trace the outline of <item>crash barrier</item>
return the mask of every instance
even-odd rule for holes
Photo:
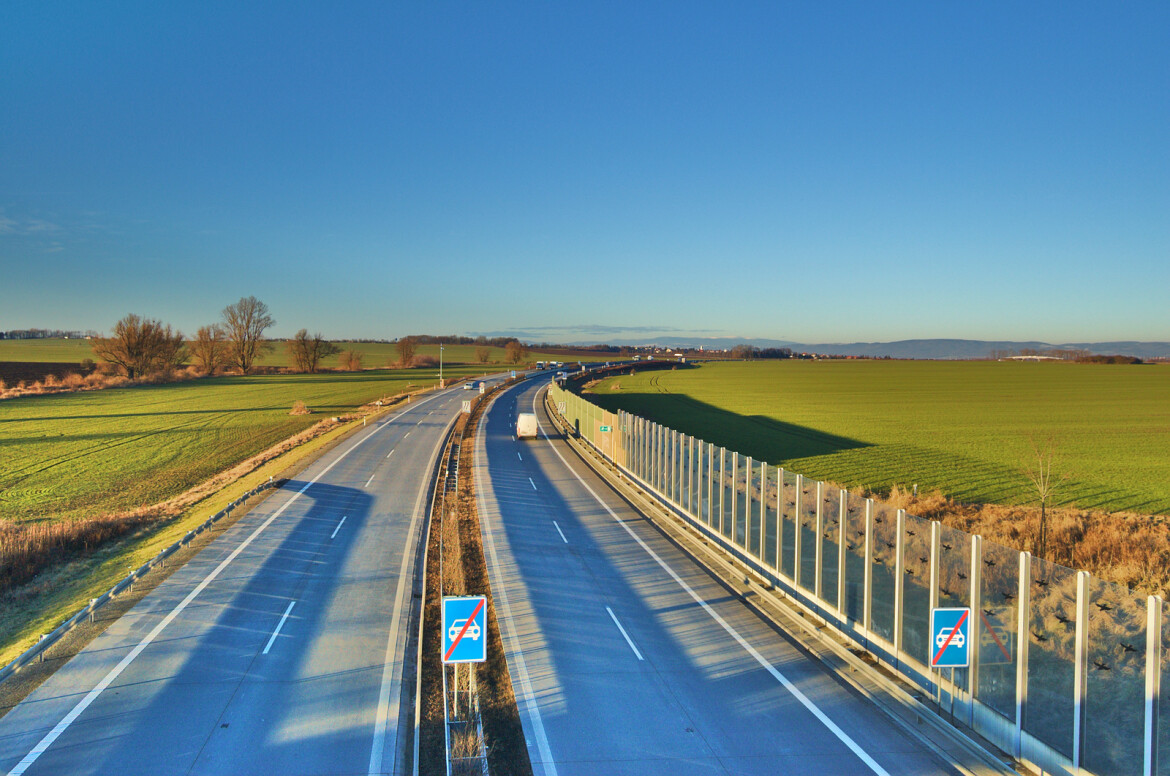
[[[125,591],[132,590],[133,584],[174,553],[233,511],[247,500],[263,491],[280,486],[284,481],[270,479],[266,482],[250,490],[210,517],[197,527],[189,531],[180,539],[137,568],[130,571],[128,575],[100,597],[91,600],[88,604],[48,634],[43,634],[36,643],[0,670],[0,682],[4,681],[37,659],[43,659],[44,652],[67,633],[83,621],[91,620],[95,612]]]
[[[809,479],[623,411],[612,413],[555,384],[549,387],[548,407],[561,415],[567,427],[670,510],[763,580],[773,585],[937,702],[942,714],[963,722],[997,747],[1047,772],[1115,776],[1170,774],[1170,698],[1160,690],[1168,666],[1163,650],[1170,645],[1170,619],[1160,596],[1140,596],[1124,587],[901,511],[830,484]],[[972,616],[969,668],[930,669],[929,612],[937,607],[970,607]]]

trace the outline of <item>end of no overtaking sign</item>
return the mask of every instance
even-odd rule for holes
[[[486,596],[464,596],[462,597],[444,597],[441,604],[442,614],[442,656],[444,664],[486,662],[487,629],[486,624]]]

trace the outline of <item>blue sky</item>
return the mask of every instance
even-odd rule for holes
[[[0,327],[108,328],[128,311],[159,318],[188,330],[217,319],[222,306],[251,293],[269,303],[280,336],[304,327],[338,338],[510,330],[566,341],[603,325],[632,338],[672,332],[818,342],[943,337],[1050,341],[1170,340],[1170,6],[1164,3],[388,3],[63,3],[11,0],[0,7]]]

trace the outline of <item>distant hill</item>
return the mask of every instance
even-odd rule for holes
[[[722,349],[745,343],[760,348],[790,348],[796,352],[812,352],[826,354],[909,359],[988,359],[998,352],[1026,350],[1079,349],[1102,355],[1129,355],[1145,359],[1170,357],[1170,342],[1147,342],[1125,341],[1085,343],[1048,343],[1036,341],[993,341],[954,339],[918,339],[889,342],[821,343],[800,343],[784,340],[729,338],[705,338],[666,336],[643,340],[611,340],[607,344],[623,346],[700,347],[707,349]],[[581,345],[594,343],[579,341],[570,344]]]

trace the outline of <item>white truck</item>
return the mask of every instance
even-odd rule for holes
[[[537,416],[533,413],[519,413],[517,418],[516,431],[517,439],[533,438],[537,438]]]

